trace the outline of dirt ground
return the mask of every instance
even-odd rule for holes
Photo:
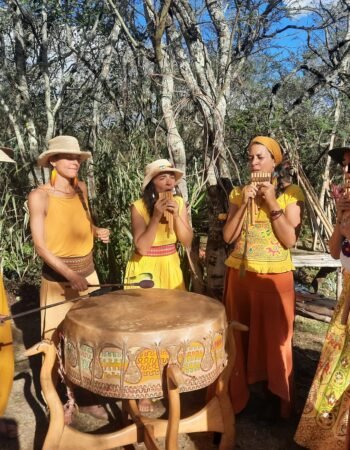
[[[293,437],[316,367],[326,328],[326,324],[309,319],[302,318],[298,316],[296,322],[294,342],[295,381],[296,387],[296,407],[297,411],[294,417],[287,421],[280,421],[268,422],[260,420],[257,414],[256,403],[257,398],[253,396],[246,410],[236,417],[236,444],[235,449],[248,450],[290,450],[301,449],[293,441]],[[0,439],[0,450],[22,450],[41,449],[47,431],[48,423],[46,408],[42,400],[39,376],[41,357],[35,356],[28,359],[24,354],[25,349],[40,341],[39,328],[40,319],[38,313],[15,320],[13,327],[15,347],[16,368],[13,389],[5,416],[17,420],[19,431],[19,438],[14,440]],[[21,286],[20,291],[10,292],[9,297],[13,314],[36,307],[38,303],[38,293],[36,289],[30,286]],[[179,437],[179,450],[213,450],[219,448],[214,442],[217,437],[210,433],[194,433],[190,435],[183,435]],[[94,419],[84,414],[78,414],[74,420],[73,426],[82,431],[101,432],[111,431],[116,424]],[[187,416],[199,410],[204,404],[205,394],[203,390],[181,395],[182,416]],[[114,404],[107,407],[110,415],[118,416],[118,407]],[[129,446],[138,450],[144,450],[144,445]],[[160,407],[158,413],[164,412],[164,408]]]

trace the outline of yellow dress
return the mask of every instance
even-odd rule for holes
[[[12,387],[14,371],[14,362],[13,345],[11,327],[11,321],[6,321],[4,325],[0,326],[0,418],[4,413]],[[0,275],[0,314],[9,315],[9,310],[5,291],[2,278]]]
[[[57,197],[49,194],[48,210],[45,220],[45,243],[48,249],[56,256],[63,258],[71,258],[84,257],[93,251],[93,230],[89,214],[86,212],[78,195],[71,198],[67,198]],[[84,292],[79,292],[66,287],[67,282],[63,282],[51,281],[42,276],[41,280],[40,297],[40,306],[44,306],[56,303],[65,300],[69,300],[88,293],[97,288],[92,288]],[[41,311],[41,330],[42,338],[51,339],[57,327],[58,327],[73,304],[68,302],[68,303]],[[99,284],[99,280],[95,271],[92,271],[86,278],[89,284]]]
[[[181,269],[179,256],[177,252],[169,255],[161,256],[144,256],[140,255],[135,252],[126,267],[125,283],[127,284],[139,281],[143,279],[152,279],[156,288],[172,289],[185,290],[183,275]],[[160,247],[176,243],[177,239],[176,232],[168,233],[167,224],[159,222],[155,239],[152,247]],[[148,226],[150,218],[143,200],[139,198],[133,205],[137,211],[143,218]],[[178,203],[180,215],[184,207],[184,202],[181,197],[175,196],[174,200]]]

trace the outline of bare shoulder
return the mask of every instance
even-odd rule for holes
[[[31,191],[28,196],[28,203],[30,208],[33,207],[37,207],[40,205],[45,206],[47,202],[48,196],[48,192],[49,188],[48,185],[40,185],[39,187]]]

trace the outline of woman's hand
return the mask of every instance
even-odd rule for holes
[[[78,291],[83,291],[87,290],[89,286],[87,280],[82,276],[77,273],[72,271],[72,274],[67,278],[69,282],[71,289]]]
[[[169,201],[165,197],[163,198],[158,198],[158,199],[154,205],[153,216],[160,220],[167,208],[167,205]]]
[[[275,203],[276,202],[276,198],[275,187],[274,185],[267,181],[268,182],[263,182],[259,183],[259,194],[264,201],[266,202],[267,206],[268,206]]]
[[[177,202],[173,200],[168,200],[167,203],[166,210],[173,214],[175,218],[179,216],[179,206]]]
[[[96,238],[106,244],[110,242],[110,230],[105,228],[100,228],[96,227],[95,230],[94,234]]]
[[[343,214],[343,212],[348,211],[350,210],[350,195],[346,193],[344,193],[342,197],[339,198],[336,202],[336,214],[338,223],[341,219]]]
[[[257,186],[253,184],[250,184],[244,187],[242,192],[243,196],[242,201],[242,205],[246,206],[248,203],[250,198],[254,199],[256,196],[258,192],[258,188]]]

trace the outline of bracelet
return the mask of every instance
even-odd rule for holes
[[[274,210],[270,212],[270,217],[271,221],[273,221],[277,219],[282,215],[284,214],[284,213],[283,209],[279,209],[281,210]]]

